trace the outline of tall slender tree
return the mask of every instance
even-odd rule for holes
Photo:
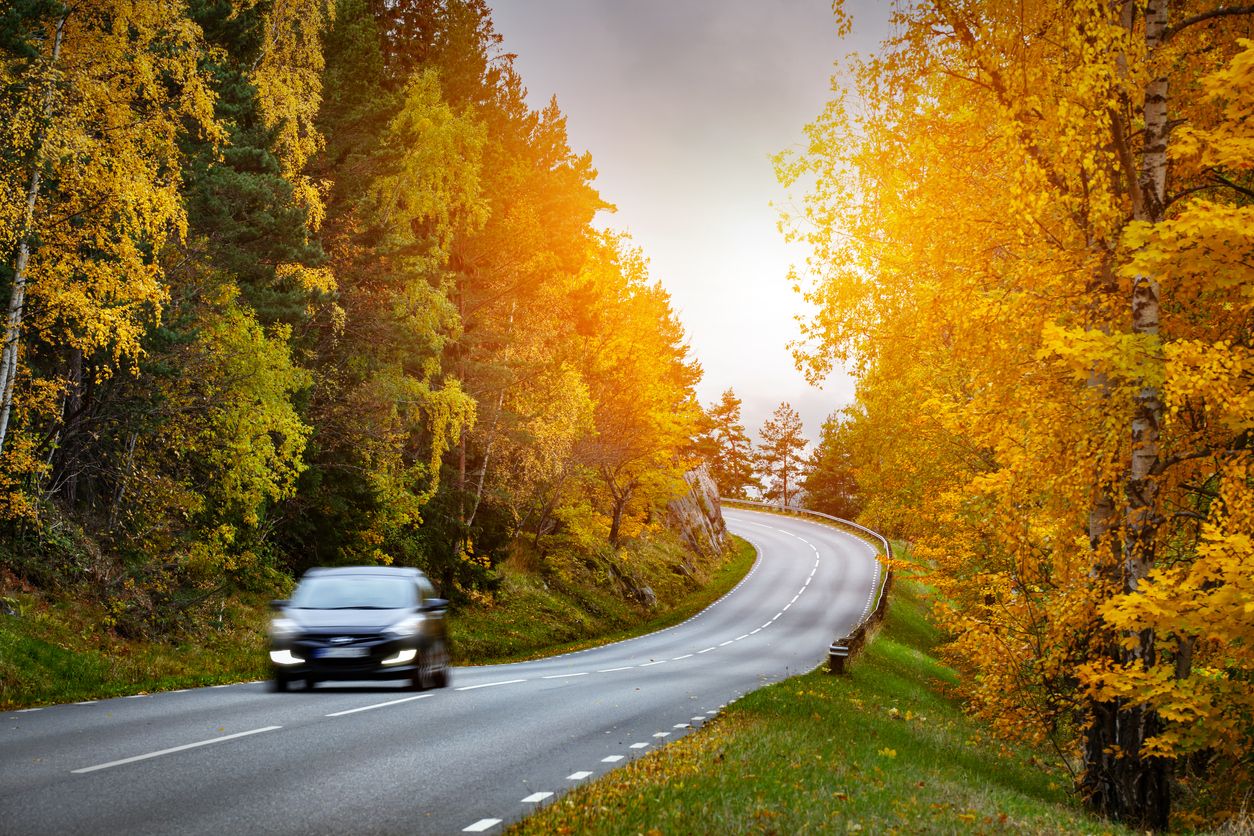
[[[799,414],[786,402],[782,402],[764,423],[759,431],[762,441],[758,451],[758,464],[767,481],[765,497],[787,506],[793,503],[798,492],[805,465],[804,451],[808,443],[803,434],[803,426]]]
[[[753,448],[741,420],[741,402],[731,387],[723,392],[720,400],[705,410],[702,431],[697,440],[697,450],[707,464],[710,474],[722,495],[731,498],[747,498],[749,489],[762,487],[755,473]]]

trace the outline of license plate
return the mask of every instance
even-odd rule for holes
[[[363,647],[333,647],[321,649],[318,654],[318,658],[358,658],[365,657],[368,653],[368,649]]]

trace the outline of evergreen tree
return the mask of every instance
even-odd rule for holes
[[[797,495],[805,463],[803,455],[807,442],[802,434],[803,428],[800,416],[787,402],[783,402],[765,422],[759,432],[763,442],[758,452],[758,465],[768,481],[764,496],[769,501],[777,501],[786,506],[790,505]]]
[[[733,389],[729,388],[721,395],[721,400],[705,411],[702,431],[696,442],[698,455],[703,458],[722,496],[730,498],[747,498],[749,487],[761,489],[762,485],[754,471],[754,456],[751,442],[741,422],[741,400],[736,397]]]
[[[849,446],[842,437],[844,426],[835,413],[823,424],[819,443],[809,459],[802,485],[805,495],[804,503],[807,508],[846,519],[855,519],[860,509],[858,487],[853,468],[854,462]]]

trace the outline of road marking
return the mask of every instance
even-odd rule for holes
[[[432,694],[420,694],[422,695],[413,696],[381,703],[364,706],[325,715],[327,717],[338,717],[372,709],[390,706],[430,697]]]
[[[645,663],[641,664],[637,667],[641,667],[641,668],[665,663],[668,660],[658,660]]]
[[[654,738],[662,738],[670,736],[671,732],[660,732],[652,734]]]
[[[275,725],[256,729],[169,748],[71,771],[72,774],[83,774],[158,757],[182,751],[279,729],[281,726]]]
[[[760,627],[756,629],[752,631],[751,631],[749,635],[753,635],[759,632],[764,628]]]
[[[772,620],[765,623],[759,628],[757,629],[764,629],[768,627],[769,627],[773,620],[772,618]]]
[[[676,661],[684,659],[689,658],[695,654],[688,653],[690,654],[685,654],[674,658],[670,661]]]
[[[484,832],[503,821],[497,818],[486,818],[478,821],[468,827],[464,828],[463,832]]]
[[[808,578],[807,579],[803,585],[803,589],[808,586],[811,580],[812,579]]]
[[[602,763],[615,763],[625,758],[621,755],[611,755],[602,759]]]
[[[800,592],[799,594],[793,596],[792,601],[791,599],[790,604],[795,602],[799,597]]]
[[[742,635],[737,637],[734,641],[738,641],[747,638],[749,634],[744,634]]]
[[[690,719],[693,721],[704,721],[705,719],[704,715],[700,715],[702,716],[695,716]]]
[[[568,776],[567,779],[573,781],[583,780],[591,776],[593,773],[589,771],[577,771]]]
[[[213,688],[221,688],[230,687],[230,684],[221,684],[217,685],[211,686]]]
[[[170,694],[183,693],[184,693],[191,689],[179,689],[177,690],[169,691]]]
[[[603,673],[614,672],[633,669],[635,666],[624,666],[608,669],[598,670],[597,673]]]
[[[94,700],[88,700],[86,701],[76,702],[75,705],[89,705],[94,704],[98,701]]]
[[[541,792],[536,792],[522,799],[520,803],[536,803],[552,796],[554,792],[539,791]]]
[[[716,647],[710,647],[703,650],[699,651],[698,650],[698,654],[702,654],[707,653],[713,651],[717,649]]]
[[[628,748],[635,749],[640,749],[647,748],[650,744],[646,742],[638,742],[633,744]]]
[[[465,691],[483,688],[526,682],[526,679],[512,679],[514,680],[501,681],[461,687],[456,689],[458,691]]]
[[[149,696],[148,694],[137,694],[135,695],[130,695],[124,698],[131,699],[145,698]]]
[[[672,728],[681,729],[687,729],[692,727],[689,723],[681,723],[679,724],[675,724]]]
[[[774,616],[772,618],[768,623],[773,622],[777,619],[782,615],[782,611]]]
[[[792,603],[791,602],[787,605],[785,605],[781,611],[781,614],[786,611],[791,607]]]
[[[16,713],[26,713],[38,711],[43,710],[43,707],[36,707],[34,708],[30,708],[18,710]]]
[[[588,675],[588,672],[580,672],[576,673],[544,676],[543,679],[557,679],[577,677]]]
[[[735,640],[728,640],[718,645],[718,647],[722,647],[731,644]]]

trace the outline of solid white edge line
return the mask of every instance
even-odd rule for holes
[[[483,832],[498,824],[503,820],[495,818],[484,818],[467,827],[462,832]]]
[[[283,727],[275,725],[182,745],[88,767],[72,770],[71,774],[83,774],[153,758],[191,749],[279,729]]]
[[[553,792],[545,791],[539,791],[529,795],[521,800],[520,803],[537,803],[549,797],[553,796]]]
[[[16,711],[15,713],[27,713],[32,712],[39,711],[43,710],[43,707],[35,707],[33,708],[21,709]]]
[[[326,717],[338,717],[382,707],[390,706],[430,697],[432,694],[420,694],[422,695],[413,696],[381,703],[364,706],[337,712],[324,715]]]
[[[558,679],[576,677],[584,676],[588,675],[588,672],[577,672],[579,673],[574,673],[554,675],[543,676],[542,679]]]
[[[526,682],[526,679],[512,679],[514,680],[501,681],[461,687],[454,689],[457,691],[467,691],[482,688]]]

